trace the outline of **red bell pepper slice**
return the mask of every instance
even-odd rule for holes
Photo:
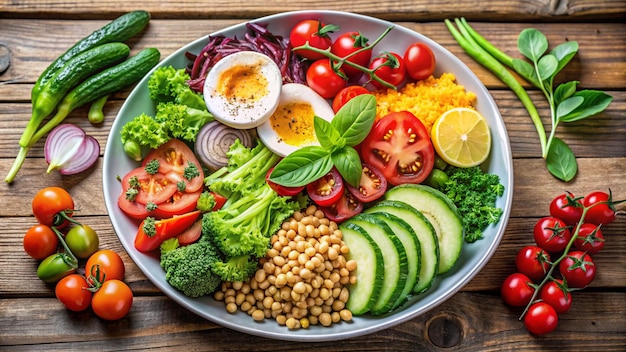
[[[140,225],[134,243],[136,249],[145,253],[150,252],[158,248],[163,241],[178,236],[193,225],[200,216],[201,212],[197,210],[194,211],[164,219],[154,220],[155,230],[152,235],[148,235],[144,230],[144,226],[147,220],[144,219]]]

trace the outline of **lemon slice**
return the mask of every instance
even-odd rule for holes
[[[431,130],[431,140],[435,149],[440,157],[449,164],[458,167],[470,167],[478,165],[485,161],[490,152],[491,144],[491,136],[489,127],[485,118],[475,110],[467,108],[454,108],[442,114],[436,121]]]

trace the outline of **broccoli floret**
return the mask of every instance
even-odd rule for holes
[[[258,266],[258,262],[253,256],[246,255],[232,257],[225,262],[217,261],[213,264],[212,269],[214,274],[219,276],[222,280],[231,282],[238,281],[245,281],[255,273]]]
[[[193,108],[201,110],[206,110],[206,105],[201,95],[192,90],[187,83],[191,78],[184,68],[176,69],[171,66],[162,66],[154,71],[150,77],[148,83],[149,94],[151,99],[156,102],[173,102]]]
[[[201,109],[193,108],[187,105],[171,102],[162,102],[157,104],[156,109],[155,121],[156,121],[165,127],[163,127],[172,137],[189,141],[194,142],[199,131],[205,124],[214,120],[214,116],[205,109]]]
[[[215,291],[222,281],[219,276],[214,274],[211,269],[214,263],[222,261],[217,250],[211,242],[205,237],[201,237],[197,242],[184,246],[178,246],[178,240],[174,238],[164,241],[161,245],[161,252],[160,263],[165,272],[165,279],[170,285],[183,292],[186,296],[194,298],[203,296],[211,293]]]
[[[449,167],[445,171],[449,178],[442,187],[441,191],[449,197],[456,205],[461,215],[465,230],[465,241],[469,243],[474,242],[483,237],[483,231],[487,226],[498,222],[503,212],[501,208],[496,207],[496,199],[504,194],[504,187],[501,183],[498,175],[484,172],[478,165],[474,167],[466,168]]]
[[[171,139],[166,128],[149,115],[143,113],[125,124],[122,128],[120,133],[125,152],[135,160],[140,161],[142,158],[142,151],[141,146],[146,146],[153,149],[157,148]]]

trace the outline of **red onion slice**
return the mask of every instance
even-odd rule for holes
[[[45,154],[45,158],[49,165],[47,172],[58,169],[61,174],[68,175],[79,173],[87,169],[93,165],[98,158],[100,153],[100,146],[97,140],[93,137],[86,134],[82,129],[75,125],[71,124],[61,124],[51,131],[46,140],[44,150]]]
[[[248,147],[252,147],[253,143],[253,138],[251,134],[251,130],[242,130],[233,128],[225,125],[217,121],[212,121],[202,127],[198,133],[195,144],[195,153],[203,165],[213,171],[227,165],[228,161],[227,153],[237,138],[242,144]]]

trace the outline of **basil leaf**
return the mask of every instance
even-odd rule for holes
[[[537,30],[533,28],[528,28],[521,31],[518,37],[518,49],[522,54],[533,62],[538,62],[539,58],[547,51],[548,47],[548,43],[547,39],[544,34]]]
[[[571,81],[558,85],[554,93],[554,101],[557,105],[574,94],[576,92],[576,88],[579,82],[580,81]]]
[[[613,97],[601,91],[591,90],[582,90],[574,94],[573,97],[580,97],[584,98],[584,102],[573,111],[566,115],[561,117],[561,121],[567,122],[571,122],[580,120],[599,113],[606,109],[612,100]]]
[[[340,109],[332,120],[331,124],[345,140],[345,145],[350,146],[355,146],[362,142],[368,134],[374,122],[376,115],[376,101],[374,96],[370,94],[363,94],[355,97],[350,100]]]
[[[578,43],[574,41],[565,42],[560,44],[551,51],[551,54],[557,58],[559,65],[558,63],[557,73],[568,64],[573,57],[574,57],[578,50]]]
[[[295,187],[304,186],[313,181],[318,179],[328,173],[333,168],[333,164],[330,152],[320,146],[308,146],[297,150],[284,158],[276,165],[270,176],[269,180],[280,185],[288,187]]]
[[[548,154],[546,158],[546,165],[548,170],[552,175],[561,180],[567,182],[571,181],[576,176],[578,168],[576,159],[573,152],[565,142],[558,138],[554,137],[552,141],[550,149],[548,150]]]
[[[557,105],[556,114],[557,120],[561,120],[565,116],[569,114],[577,108],[584,103],[584,98],[580,96],[573,96],[563,101]]]
[[[520,59],[514,58],[512,62],[513,64],[513,69],[520,75],[531,83],[537,87],[540,87],[539,81],[538,79],[533,65],[532,65],[526,61]]]
[[[332,150],[343,147],[345,144],[345,139],[343,139],[337,130],[332,126],[330,122],[318,116],[314,116],[314,128],[316,136],[319,142],[321,147],[327,150]]]
[[[353,148],[349,146],[346,146],[335,151],[331,155],[334,165],[345,181],[354,187],[358,187],[362,173],[362,166],[358,152]]]
[[[557,72],[558,61],[554,55],[548,54],[539,59],[537,66],[538,75],[542,81],[551,80]]]

